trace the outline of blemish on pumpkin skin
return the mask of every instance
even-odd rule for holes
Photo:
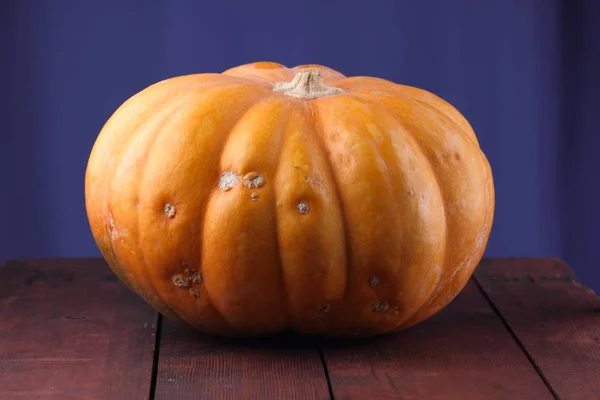
[[[230,190],[239,183],[239,179],[237,175],[232,171],[228,171],[223,173],[220,177],[219,183],[219,187],[221,190],[226,192]]]
[[[372,287],[379,287],[381,283],[380,279],[378,276],[374,275],[370,277],[369,281],[369,285]]]
[[[302,214],[307,214],[310,210],[310,208],[309,203],[303,200],[298,203],[296,207],[298,212]]]
[[[190,291],[189,292],[192,297],[198,299],[200,295],[198,290],[193,288],[188,290]]]
[[[326,304],[322,304],[317,307],[317,312],[320,313],[325,313],[329,312],[330,308],[330,305]]]
[[[245,187],[250,189],[255,188],[260,188],[264,186],[265,184],[265,180],[263,176],[255,172],[251,172],[247,174],[246,174],[243,179]]]
[[[119,233],[115,226],[114,220],[112,214],[110,214],[109,217],[109,233],[111,241],[114,241],[119,234]]]
[[[409,197],[413,197],[415,193],[413,189],[409,189],[407,192],[407,193]]]
[[[172,277],[173,284],[177,287],[182,288],[187,288],[190,286],[190,282],[188,278],[183,275],[179,274],[177,274]]]
[[[190,271],[189,268],[186,272],[186,278],[193,283],[197,284],[201,284],[203,280],[198,271]]]
[[[254,192],[252,194],[251,192],[250,198],[252,201],[256,201],[260,199],[260,195],[258,193]]]
[[[373,312],[382,312],[387,310],[388,308],[389,307],[387,302],[383,301],[379,301],[379,302],[374,303],[371,308]]]
[[[176,213],[175,208],[172,204],[168,203],[167,203],[164,208],[165,215],[169,218],[174,218]]]

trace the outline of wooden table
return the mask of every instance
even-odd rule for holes
[[[402,333],[360,341],[343,341],[308,339],[287,335],[263,339],[241,340],[213,338],[164,319],[118,281],[103,261],[98,259],[11,260],[0,268],[0,399],[100,399],[104,400],[169,399],[393,399],[483,399],[600,399],[600,300],[593,292],[580,284],[566,265],[557,259],[485,259],[459,297],[444,310],[429,320]]]

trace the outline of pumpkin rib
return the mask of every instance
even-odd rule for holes
[[[271,88],[271,82],[266,78],[260,76],[254,75],[224,75],[236,80],[242,83],[259,87],[264,88]]]
[[[137,246],[139,250],[141,258],[142,270],[147,283],[170,314],[175,316],[182,321],[188,322],[186,318],[182,314],[172,307],[168,305],[164,298],[161,294],[148,272],[148,263],[144,248],[141,243],[142,235],[137,234]],[[148,145],[148,150],[145,156],[145,161],[149,159],[151,154],[151,150],[154,144],[162,132],[162,129],[167,122],[169,116],[185,106],[184,102],[187,98],[192,96],[196,92],[197,88],[188,91],[173,103],[177,105],[169,109],[170,112],[165,112],[164,117],[160,123],[158,129],[153,130],[153,137]],[[144,162],[143,161],[138,182],[143,182],[146,172],[148,163]],[[137,212],[137,222],[135,228],[136,232],[139,232],[140,228],[141,213]],[[136,189],[137,195],[139,198],[139,191]],[[204,87],[209,87],[210,84],[204,85]]]
[[[105,187],[110,180],[104,178],[99,180],[94,177],[96,166],[105,161],[102,170],[111,170],[119,153],[107,160],[105,148],[122,147],[127,144],[138,128],[144,122],[144,118],[162,104],[163,100],[173,93],[161,91],[153,97],[154,93],[170,82],[174,86],[187,80],[182,77],[178,77],[156,83],[127,99],[113,114],[104,125],[92,149],[86,170],[86,205],[90,206],[91,200],[98,201],[91,192],[99,193],[104,202],[109,189]],[[148,96],[151,101],[140,113],[133,115],[127,112],[130,108],[135,107],[137,103],[145,101]],[[125,130],[120,129],[119,135],[110,136],[108,132],[112,132],[114,124],[128,126],[122,121],[123,117],[127,123],[134,119],[132,126]],[[92,208],[87,207],[88,217],[94,220],[95,216],[91,214],[98,212]],[[101,246],[108,251],[113,251],[109,240]],[[101,234],[97,236],[103,240],[109,235]],[[94,179],[94,185],[92,188],[92,179]],[[105,208],[104,213],[109,212]]]
[[[386,105],[360,93],[353,92],[348,94],[348,96],[356,97],[367,104],[372,108],[379,111],[380,117],[383,115],[387,119],[387,123],[379,122],[380,127],[388,134],[381,135],[389,140],[386,145],[377,146],[380,152],[386,152],[386,148],[391,148],[392,135],[396,134],[402,136],[402,140],[410,144],[419,154],[421,159],[430,166],[426,168],[422,168],[424,174],[430,175],[436,181],[437,185],[433,187],[434,194],[441,202],[445,210],[444,199],[439,179],[434,168],[431,167],[431,162],[419,144],[414,138],[413,133],[402,124],[401,118],[388,107]],[[441,228],[443,233],[440,240],[432,254],[431,260],[422,277],[426,278],[433,265],[442,258],[441,263],[444,264],[445,245],[447,238],[447,216],[445,212],[442,215],[442,224]],[[406,245],[404,240],[405,236],[402,235],[401,243],[404,251],[401,254],[400,266],[410,267],[403,262],[407,249],[412,249],[414,244]],[[399,156],[395,150],[390,151],[393,161],[389,163],[392,170],[394,165],[399,165]],[[411,317],[419,309],[415,309],[412,313],[404,311],[405,316],[404,320],[395,322],[398,324]],[[394,193],[405,193],[396,185]],[[398,128],[392,132],[386,131],[393,129],[395,124]],[[400,177],[391,181],[395,182],[404,178]],[[402,199],[395,199],[394,205]],[[410,210],[409,213],[416,213],[416,210]],[[382,118],[376,118],[380,122]],[[407,178],[407,182],[410,182],[410,178]],[[413,239],[409,235],[408,240]],[[400,176],[404,175],[400,172]]]
[[[235,146],[241,146],[248,138],[243,136],[243,132],[249,132],[243,124],[252,124],[253,119],[256,119],[259,112],[266,107],[275,107],[279,104],[286,108],[286,103],[273,96],[267,96],[254,102],[237,120],[229,129],[225,143],[218,156],[220,172],[232,170],[237,174],[247,173],[246,168],[258,168],[250,159],[238,156],[240,151],[235,151]],[[229,209],[235,211],[231,224],[240,225],[240,218],[244,216],[242,209],[247,213],[252,204],[260,206],[267,198],[263,196],[260,204],[252,202],[239,208],[241,196],[246,196],[237,192],[238,190],[245,191],[249,190],[240,182],[225,195],[216,186],[207,203],[205,214],[211,216],[211,218],[205,218],[203,225],[203,246],[209,245],[213,248],[219,247],[219,243],[207,243],[207,235],[216,232],[216,220],[211,219],[212,215],[221,215],[223,211]],[[240,316],[235,303],[239,300],[234,297],[221,298],[220,306],[215,306],[236,332],[248,332],[247,328],[239,324]],[[227,271],[225,275],[219,277],[219,285],[211,283],[210,275],[218,271],[212,266],[210,271],[205,270],[208,295],[212,298],[219,295],[219,292],[223,290],[223,282],[234,279],[235,269]],[[216,255],[210,250],[203,252],[203,261],[215,265],[223,255]],[[282,129],[285,122],[279,114],[273,113],[271,123],[281,119]],[[246,265],[242,272],[247,275],[254,272]],[[278,266],[269,271],[275,271],[277,276],[281,276],[281,268]],[[220,204],[216,204],[221,196],[226,196]],[[270,182],[272,178],[268,173],[266,177]],[[277,297],[275,301],[280,301],[283,295]],[[215,183],[219,182],[219,176],[216,176]],[[271,190],[269,186],[260,190]],[[246,242],[253,242],[251,236]],[[273,255],[275,259],[279,257],[278,253]],[[235,290],[231,290],[231,295],[235,294]],[[253,130],[250,134],[257,135]],[[277,235],[274,230],[272,235]],[[224,236],[219,232],[219,237]],[[263,150],[267,153],[271,150]],[[256,323],[255,319],[250,323]],[[239,281],[234,283],[240,285]],[[273,161],[277,163],[277,158]],[[258,300],[254,296],[253,300]],[[233,199],[229,198],[233,195]]]
[[[395,227],[401,227],[402,211],[398,205],[398,195],[402,192],[399,181],[403,178],[401,173],[393,166],[398,165],[398,154],[391,148],[392,134],[388,132],[390,120],[397,124],[393,114],[373,100],[362,97],[358,92],[349,92],[346,97],[350,97],[362,107],[365,115],[358,115],[358,113],[349,113],[348,119],[356,118],[353,124],[361,130],[365,136],[369,137],[373,145],[374,154],[385,167],[385,172],[381,173],[380,179],[384,179],[389,197],[384,203],[391,204],[392,209],[382,222],[396,221]],[[392,311],[398,304],[397,292],[400,285],[398,281],[399,269],[403,267],[404,249],[399,243],[404,243],[404,233],[398,229],[391,229],[396,232],[390,232],[381,235],[381,243],[390,237],[398,235],[397,242],[389,243],[381,250],[384,255],[394,254],[394,249],[398,248],[399,255],[395,263],[396,271],[386,265],[382,265],[378,270],[371,268],[371,277],[376,276],[387,283],[373,288],[376,302],[384,301]],[[384,326],[390,324],[392,320],[386,312],[378,316],[379,321],[376,330]],[[377,259],[381,258],[383,254],[378,254]],[[368,121],[366,115],[373,117]],[[384,118],[389,119],[384,122]],[[382,276],[382,271],[386,271]],[[381,139],[377,140],[379,135]]]
[[[445,256],[446,252],[445,248],[447,241],[448,230],[447,229],[447,222],[448,218],[446,210],[446,201],[442,189],[442,185],[439,177],[431,161],[423,147],[414,136],[414,132],[407,128],[404,124],[400,114],[387,105],[378,101],[365,93],[353,92],[346,95],[358,98],[369,103],[373,107],[378,107],[390,117],[401,128],[397,133],[403,136],[403,140],[408,141],[419,154],[421,159],[429,164],[427,170],[435,182],[433,189],[440,200],[444,211],[442,215],[442,230],[441,239],[438,244],[425,271],[422,275],[422,280],[415,285],[420,286],[423,281],[428,281],[428,276],[432,269],[433,265],[437,263],[445,266]],[[397,325],[400,325],[417,313],[422,306],[417,306],[415,309],[403,312],[404,316],[402,320],[397,321]],[[436,282],[439,284],[442,273]],[[396,97],[391,93],[390,97]],[[394,327],[389,330],[397,329]]]
[[[409,318],[402,324],[400,330],[417,323],[421,320],[430,316],[432,307],[437,302],[445,297],[446,291],[454,291],[454,287],[448,285],[448,282],[454,282],[456,275],[462,271],[464,265],[470,258],[477,240],[483,228],[479,228],[474,236],[472,242],[461,261],[451,271],[447,271],[451,265],[447,265],[449,261],[446,257],[443,264],[443,273],[435,287],[431,292],[428,300]],[[462,127],[446,114],[430,104],[409,98],[404,99],[418,105],[424,109],[432,111],[458,129],[458,133],[464,133]],[[437,167],[433,169],[436,173],[436,180],[442,192],[444,201],[444,212],[446,221],[454,221],[449,215],[448,204],[448,195],[445,185],[440,185],[439,172]],[[478,145],[470,139],[469,135],[461,135],[465,140],[465,146],[472,145],[478,153],[482,153]],[[448,239],[449,227],[446,225],[446,237],[445,242],[447,246]],[[486,208],[483,221],[485,222],[489,210]],[[440,308],[439,305],[433,308],[437,309],[433,313],[437,312]],[[432,165],[436,164],[426,155]]]
[[[146,271],[147,265],[144,255],[143,247],[140,240],[140,235],[138,235],[136,246],[140,255],[143,267],[138,270],[142,272],[142,275],[145,281],[150,287],[152,293],[145,293],[146,296],[151,295],[153,299],[148,299],[160,309],[162,313],[169,315],[176,315],[180,318],[178,314],[168,306],[164,299],[153,284],[149,276]],[[126,154],[131,144],[131,140],[145,124],[142,123],[133,129],[129,139],[123,146],[117,157],[118,161],[114,163],[114,167],[111,172],[111,176],[107,199],[107,208],[112,221],[114,214],[110,205],[111,201],[110,197],[113,192],[113,186],[117,180],[115,179],[118,168],[122,162],[122,158]],[[162,127],[167,121],[171,113],[181,107],[186,99],[191,93],[191,91],[186,91],[178,96],[175,101],[169,99],[171,102],[169,106],[164,108],[150,119],[146,120],[146,124],[153,122],[157,123]],[[150,148],[160,133],[160,129],[156,129],[151,131],[148,148]],[[131,230],[139,231],[139,212],[137,225]],[[147,159],[149,155],[145,154],[144,159]],[[114,249],[114,243],[111,239],[111,243]],[[141,178],[138,182],[144,181]],[[118,254],[115,249],[115,254]]]
[[[208,205],[211,199],[219,190],[219,178],[222,171],[220,167],[228,138],[226,138],[222,143],[218,152],[217,160],[219,160],[217,164],[216,173],[213,179],[213,190],[209,191],[199,207],[203,210],[201,220],[198,222],[199,227],[198,237],[204,238],[205,223],[208,210]],[[208,306],[215,312],[218,317],[229,329],[231,333],[220,333],[229,336],[236,336],[241,333],[226,317],[224,313],[218,309],[212,296],[208,288],[209,282],[204,277],[204,288],[203,292],[206,298]],[[238,115],[224,131],[227,137],[235,127],[254,106],[266,97],[259,96],[242,108]],[[198,248],[200,268],[203,272],[202,260],[204,249],[201,244]],[[210,330],[203,327],[202,328],[210,332]]]
[[[292,76],[289,68],[281,64],[269,62],[259,62],[257,63],[251,63],[245,64],[225,70],[222,75],[233,77],[244,78],[253,81],[257,85],[271,88],[275,82],[282,80],[289,80]],[[261,66],[267,65],[268,63],[270,68],[261,68]]]
[[[314,129],[310,110],[305,102],[295,102],[281,146],[277,172],[273,183],[277,193],[277,238],[288,303],[288,329],[304,332],[324,329],[334,311],[332,307],[339,299],[344,277],[342,276],[345,263],[342,258],[344,249],[339,247],[343,240],[343,231],[340,227],[339,208],[334,197],[335,186],[327,172],[325,151],[321,149]],[[298,207],[303,201],[309,206],[304,213]]]
[[[280,276],[280,283],[283,288],[281,301],[283,305],[283,311],[285,314],[285,325],[288,326],[292,317],[290,309],[291,308],[289,295],[286,283],[284,261],[280,250],[282,246],[280,240],[279,227],[278,208],[280,193],[278,196],[278,187],[276,184],[279,170],[281,166],[281,157],[278,157],[277,164],[275,168],[275,172],[272,178],[273,182],[273,217],[274,230],[276,239],[275,244],[275,248],[279,262]],[[289,131],[292,120],[291,115],[293,115],[295,107],[293,107],[289,113],[287,122],[281,131],[280,136],[280,148],[284,146],[285,142],[289,135]]]
[[[385,319],[383,312],[388,311],[390,298],[386,298],[385,289],[387,284],[378,289],[369,283],[372,277],[380,274],[383,279],[396,279],[384,274],[383,261],[379,261],[390,245],[395,249],[388,252],[391,257],[396,258],[398,248],[389,242],[399,234],[395,231],[389,218],[383,218],[389,205],[396,198],[388,178],[380,168],[385,168],[382,154],[373,137],[365,133],[372,119],[370,115],[370,104],[349,96],[343,96],[325,97],[318,101],[323,130],[324,147],[329,151],[329,156],[340,193],[339,195],[347,227],[347,284],[340,310],[336,322],[339,327],[351,324],[349,328],[353,334],[363,334],[367,331],[381,329],[380,325]],[[385,235],[386,230],[393,235]]]
[[[476,253],[475,250],[482,250],[487,242],[493,220],[493,206],[485,209],[485,214],[483,219],[482,226],[478,229],[474,239],[470,245],[466,255],[459,265],[448,279],[450,282],[450,286],[455,293],[454,296],[459,293],[469,280],[467,278],[462,284],[458,279],[459,287],[453,286],[457,284],[456,276],[461,273],[465,273],[463,267]],[[494,191],[489,190],[490,183],[493,182],[491,175],[491,168],[487,165],[487,175],[483,185],[486,189],[486,203],[490,204],[491,200],[490,195]],[[434,302],[442,296],[441,292],[434,301]],[[477,243],[481,240],[484,243]],[[447,300],[443,305],[447,304]]]
[[[480,150],[480,145],[473,131],[469,132],[451,116],[441,110],[433,104],[424,100],[411,97],[406,98],[414,102],[419,103],[432,109],[448,118],[449,121],[459,128],[460,131]]]
[[[442,183],[438,173],[422,144],[416,139],[413,132],[405,126],[404,121],[398,113],[386,104],[375,101],[376,104],[389,112],[391,116],[396,116],[396,122],[402,127],[401,134],[412,143],[424,160],[431,166],[430,171],[433,178],[435,191],[440,197],[442,203],[443,213],[443,219],[441,239],[436,250],[432,255],[431,260],[422,275],[422,280],[415,285],[419,286],[425,281],[429,281],[429,276],[435,263],[439,263],[443,271],[444,270],[447,263],[446,258],[446,247],[448,240],[448,213],[446,208],[447,202]],[[409,312],[405,313],[404,318],[398,321],[397,325],[384,333],[393,331],[404,324],[417,314],[427,303],[427,298],[426,301]],[[434,284],[435,288],[439,286],[444,272],[442,272]],[[389,96],[395,96],[393,93]],[[404,99],[410,100],[408,97]],[[358,96],[363,96],[359,93]]]
[[[477,242],[479,237],[489,233],[491,227],[491,223],[488,219],[490,215],[489,209],[486,209],[483,226],[480,229],[470,245],[465,256],[452,273],[447,278],[445,283],[451,282],[454,295],[443,304],[437,306],[435,312],[425,318],[428,318],[441,310],[447,302],[451,301],[455,296],[459,294],[462,289],[469,282],[466,280],[457,287],[455,278],[458,273],[460,273],[465,263],[471,259],[475,253]],[[411,319],[419,314],[425,306],[430,306],[440,299],[442,293],[441,292],[433,296],[430,302],[426,303],[422,308],[403,324],[390,332],[395,332],[407,328],[421,321],[423,318]]]
[[[335,195],[337,204],[340,210],[340,220],[342,229],[344,233],[344,245],[345,253],[343,259],[345,260],[344,287],[342,297],[342,303],[346,297],[348,291],[349,275],[350,271],[349,262],[351,253],[349,237],[346,218],[345,207],[342,200],[341,192],[339,186],[339,180],[334,170],[330,157],[330,153],[325,143],[324,128],[318,101],[309,101],[305,103],[310,115],[316,138],[325,154],[324,160],[328,169],[328,175],[331,176],[335,189]]]

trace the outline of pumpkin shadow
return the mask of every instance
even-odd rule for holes
[[[283,333],[257,337],[221,338],[214,338],[224,346],[231,345],[260,349],[280,349],[278,350],[291,349],[301,350],[308,349],[313,349],[334,348],[338,347],[345,348],[368,345],[380,340],[380,337],[368,338],[335,338],[323,336],[300,334],[292,332],[285,332]]]
[[[259,336],[242,336],[236,337],[211,335],[184,324],[169,321],[165,324],[163,323],[162,341],[181,344],[185,343],[189,346],[230,348],[239,350],[286,351],[318,350],[329,348],[348,348],[370,345],[383,340],[391,335],[372,337],[342,338],[286,332]]]

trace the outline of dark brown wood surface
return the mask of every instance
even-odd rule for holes
[[[49,399],[64,400],[101,399],[122,400],[146,399],[150,391],[155,339],[156,313],[120,283],[103,262],[95,260],[54,260],[10,262],[0,269],[0,400]]]
[[[594,292],[583,286],[564,263],[556,259],[490,259],[482,262],[476,274],[477,280],[494,306],[504,319],[557,397],[563,400],[600,400],[600,301]]]
[[[528,399],[600,400],[600,299],[577,281],[568,267],[558,260],[538,259],[485,259],[466,289],[446,308],[429,320],[403,332],[373,339],[351,341],[310,339],[289,335],[258,339],[224,339],[211,337],[162,318],[118,280],[103,261],[96,259],[10,261],[0,268],[0,399],[162,399],[428,399]]]
[[[319,354],[317,344],[307,339],[288,335],[265,338],[227,339],[210,337],[174,323],[166,319],[162,319],[162,332],[156,391],[156,400],[176,399],[180,400],[205,399],[287,399],[309,400],[330,398],[324,367]]]

